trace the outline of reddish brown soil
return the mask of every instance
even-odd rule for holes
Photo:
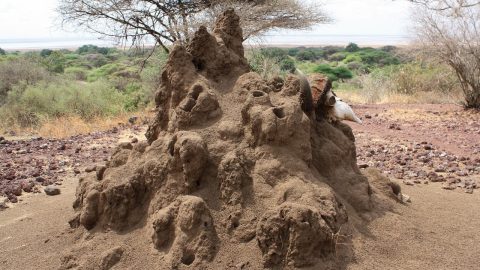
[[[390,177],[399,179],[410,185],[411,184],[433,182],[443,182],[444,188],[453,189],[460,187],[469,193],[473,188],[474,182],[479,180],[480,168],[480,112],[466,111],[458,105],[407,105],[363,105],[355,106],[355,110],[364,120],[364,125],[351,124],[356,137],[358,161],[360,165],[374,167],[379,169]]]

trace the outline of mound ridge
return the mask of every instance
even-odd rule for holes
[[[359,171],[356,162],[356,152],[352,130],[345,124],[328,122],[303,113],[299,79],[293,76],[287,77],[281,88],[263,80],[258,74],[249,71],[242,44],[242,30],[239,25],[239,17],[229,9],[219,18],[212,35],[202,26],[187,46],[176,45],[172,50],[162,76],[162,82],[155,99],[158,111],[146,134],[147,142],[121,144],[106,164],[80,180],[74,205],[77,214],[70,222],[79,235],[77,242],[64,257],[61,268],[95,269],[124,268],[143,269],[245,269],[314,267],[311,269],[338,269],[345,259],[339,260],[337,242],[341,229],[349,226],[349,215],[367,215],[374,212],[380,194]]]

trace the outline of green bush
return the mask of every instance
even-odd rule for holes
[[[7,60],[0,63],[0,105],[4,104],[7,93],[12,90],[15,85],[32,85],[36,83],[41,80],[44,80],[50,77],[48,71],[41,65],[35,62],[33,62],[24,58],[15,57],[11,60]]]
[[[283,71],[294,71],[296,67],[295,64],[294,60],[293,60],[289,58],[284,58],[280,63],[280,69]]]
[[[288,50],[288,55],[294,57],[300,52],[300,49],[298,48],[291,48],[289,49]]]
[[[355,52],[359,50],[360,49],[358,45],[354,43],[350,43],[346,46],[345,51],[350,52]]]
[[[87,72],[89,71],[84,68],[80,67],[69,67],[65,69],[64,73],[70,75],[76,80],[84,81],[87,80]]]
[[[0,108],[0,113],[8,124],[12,125],[16,124],[25,127],[40,124],[44,119],[75,115],[87,120],[89,120],[97,116],[105,116],[114,115],[124,111],[127,97],[113,88],[108,82],[103,81],[99,81],[89,84],[82,84],[74,82],[63,81],[48,84],[44,82],[36,85],[31,85],[24,88],[15,87],[8,95],[6,104]]]
[[[115,63],[110,63],[112,64],[107,64],[100,67],[91,71],[88,75],[87,77],[87,81],[92,82],[97,80],[101,78],[104,78],[116,72],[120,71],[124,67],[119,64]]]
[[[45,57],[49,56],[53,51],[54,50],[47,49],[43,49],[42,51],[41,49],[40,56]]]
[[[4,49],[0,48],[0,55],[6,55],[6,51]]]
[[[286,50],[279,48],[261,48],[260,51],[261,54],[266,57],[271,58],[283,59],[287,57],[287,55],[288,55]]]
[[[45,57],[45,58],[42,62],[46,67],[48,71],[55,73],[63,73],[64,71],[66,60],[62,52],[57,51],[51,51],[49,55]]]
[[[312,61],[316,60],[315,54],[311,51],[299,51],[301,52],[297,53],[296,58],[300,61]]]
[[[336,81],[340,79],[349,79],[353,77],[353,73],[346,67],[345,66],[333,67],[327,64],[319,64],[314,70],[314,72],[319,73],[321,73],[325,75],[332,81]]]
[[[346,53],[344,52],[339,52],[335,53],[329,56],[328,59],[330,61],[341,61],[345,59],[346,57]]]

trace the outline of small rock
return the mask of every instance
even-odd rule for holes
[[[435,172],[445,172],[446,170],[446,168],[444,166],[440,165],[435,168]]]
[[[449,182],[445,183],[442,185],[442,188],[448,190],[452,190],[456,189],[456,185],[455,184],[447,183]]]
[[[373,117],[371,115],[367,114],[365,114],[365,118],[367,119],[371,119]]]
[[[8,198],[1,196],[0,197],[0,211],[5,209],[8,208],[7,201],[8,203]]]
[[[369,167],[369,165],[367,164],[360,164],[357,166],[361,169],[365,169]]]
[[[46,181],[46,179],[42,177],[36,177],[36,179],[35,180],[40,183],[42,183]]]
[[[47,186],[44,190],[45,193],[50,196],[59,195],[61,191],[60,190],[58,187],[51,185],[49,186]]]
[[[134,144],[138,142],[138,138],[134,138],[131,140],[131,144],[132,143]]]
[[[89,173],[95,171],[96,170],[96,166],[89,166],[85,168],[85,172]]]
[[[107,251],[102,254],[102,259],[101,268],[99,269],[106,270],[107,270],[111,268],[120,261],[125,250],[121,247],[116,247]]]
[[[415,185],[414,182],[413,182],[409,180],[403,180],[403,183],[406,185],[414,186]]]
[[[427,150],[433,150],[433,147],[432,146],[427,144],[428,145],[424,145],[424,149]]]
[[[63,144],[59,147],[58,148],[59,151],[63,151],[66,150],[66,144]]]
[[[400,194],[401,198],[401,201],[404,203],[411,203],[411,199],[409,195],[404,194]]]

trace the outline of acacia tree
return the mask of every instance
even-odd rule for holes
[[[464,94],[465,100],[464,104],[466,108],[475,108],[480,109],[480,6],[476,1],[456,0],[438,0],[438,5],[436,9],[429,6],[418,9],[414,15],[416,33],[419,41],[425,51],[449,65],[454,71],[460,82]],[[450,8],[437,8],[441,6]]]
[[[133,44],[140,44],[151,39],[159,46],[168,51],[168,45],[175,42],[187,42],[200,24],[210,26],[218,14],[231,7],[235,8],[241,19],[245,38],[261,35],[269,30],[281,28],[304,29],[314,24],[328,21],[328,17],[316,8],[303,4],[298,0],[60,0],[58,11],[64,23],[87,29],[108,37],[112,37],[120,41],[127,41]]]

